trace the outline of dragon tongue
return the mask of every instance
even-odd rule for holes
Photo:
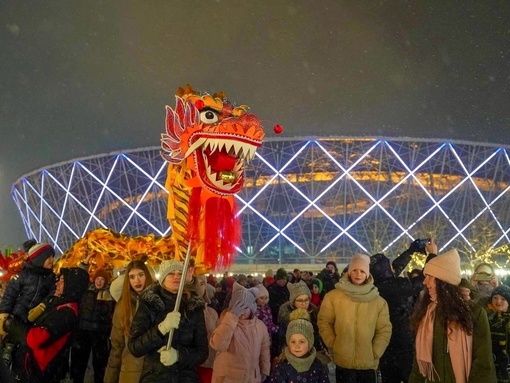
[[[216,151],[208,156],[208,163],[211,168],[214,172],[229,171],[234,169],[237,159],[223,152]]]

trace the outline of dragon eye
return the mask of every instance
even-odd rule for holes
[[[204,123],[210,124],[215,123],[219,120],[219,116],[218,113],[210,109],[208,109],[200,112],[200,120]]]

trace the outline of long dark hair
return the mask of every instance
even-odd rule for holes
[[[150,285],[154,282],[147,266],[142,260],[132,260],[128,265],[125,272],[124,276],[124,280],[122,288],[122,294],[118,304],[122,314],[122,325],[124,329],[124,334],[129,335],[130,330],[131,322],[136,310],[136,306],[132,302],[131,296],[131,292],[134,291],[131,287],[129,279],[129,272],[133,269],[139,269],[143,271],[146,277],[144,288]]]
[[[449,322],[456,322],[467,334],[472,335],[473,331],[473,319],[469,302],[464,301],[457,286],[444,282],[436,278],[437,306],[436,313],[443,321],[443,325],[446,330]],[[430,295],[426,288],[415,306],[414,310],[411,317],[411,324],[414,331],[417,332],[419,326],[426,313],[428,305],[430,304]]]

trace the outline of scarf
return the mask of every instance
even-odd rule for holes
[[[467,383],[471,367],[472,349],[472,337],[465,332],[455,323],[449,323],[447,336],[448,342],[448,352],[455,377],[455,381],[459,383]],[[434,325],[435,313],[437,306],[436,301],[432,301],[427,308],[425,316],[419,326],[416,337],[416,358],[420,373],[430,381],[436,381],[436,377],[440,378],[433,364],[432,359]]]
[[[457,323],[453,322],[448,324],[448,346],[450,358],[454,372],[456,382],[467,383],[469,376],[471,367],[472,355],[472,336],[467,334],[466,332],[459,327]]]
[[[362,285],[355,285],[349,281],[347,274],[345,274],[340,280],[339,282],[335,284],[335,288],[339,289],[345,293],[350,299],[356,302],[367,302],[376,299],[379,295],[378,289],[374,285],[372,276],[370,275],[366,283]]]
[[[294,356],[290,351],[288,347],[285,347],[284,353],[285,357],[288,361],[296,370],[299,373],[305,372],[309,370],[316,357],[316,351],[314,346],[307,355],[308,356],[298,357]]]

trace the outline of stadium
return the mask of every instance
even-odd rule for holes
[[[465,265],[489,256],[501,266],[506,264],[510,230],[510,166],[509,147],[485,143],[406,138],[347,137],[269,138],[258,151],[254,159],[245,169],[245,185],[236,197],[243,235],[235,265],[239,269],[262,272],[268,267],[299,265],[302,269],[318,270],[330,259],[344,265],[353,253],[375,254],[381,252],[392,258],[402,252],[413,239],[435,236],[440,250],[457,247]],[[25,175],[16,181],[12,189],[12,196],[20,212],[28,236],[51,243],[60,255],[87,232],[100,227],[133,236],[152,233],[156,236],[168,236],[171,232],[166,216],[168,191],[164,188],[167,164],[161,156],[159,147],[143,148],[76,159],[48,166]]]

